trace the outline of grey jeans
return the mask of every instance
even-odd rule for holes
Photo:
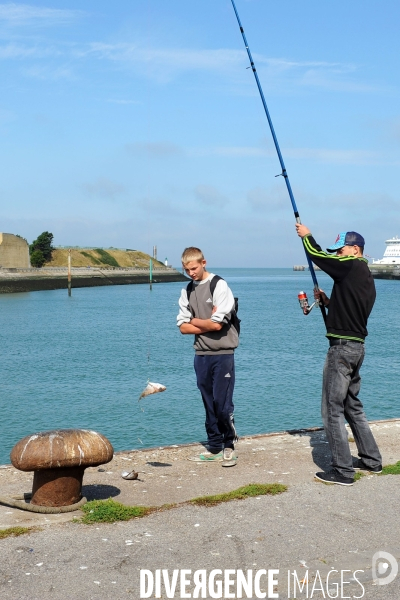
[[[382,464],[382,458],[366,418],[361,401],[358,398],[361,383],[360,370],[365,354],[364,344],[349,341],[344,345],[335,345],[329,348],[324,367],[321,412],[325,431],[332,455],[332,467],[343,476],[352,478],[354,474],[352,460],[345,423],[345,418],[351,429],[358,451],[358,455],[367,466],[372,468]]]

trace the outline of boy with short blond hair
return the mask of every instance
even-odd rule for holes
[[[234,450],[234,443],[237,439],[234,423],[234,415],[233,394],[235,378],[234,351],[238,344],[238,332],[231,319],[235,308],[235,300],[229,287],[223,279],[206,270],[206,261],[201,250],[195,247],[190,247],[185,249],[182,255],[182,264],[186,273],[192,280],[186,289],[182,289],[179,301],[179,313],[177,319],[177,324],[182,334],[195,334],[194,344],[195,354],[194,364],[197,380],[197,385],[201,393],[206,415],[205,425],[208,438],[207,450],[190,459],[197,462],[222,461],[222,466],[234,466],[238,458]]]
[[[189,247],[184,249],[181,259],[181,261],[184,269],[186,264],[192,261],[198,261],[196,262],[205,261],[203,253],[199,248],[193,247]]]

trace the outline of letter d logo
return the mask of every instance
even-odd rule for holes
[[[382,551],[378,551],[373,555],[372,560],[372,575],[374,582],[378,585],[386,585],[392,582],[396,577],[398,573],[398,564],[395,558],[392,554]],[[383,577],[384,576],[389,570],[389,574]]]

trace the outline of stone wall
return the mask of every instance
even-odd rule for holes
[[[0,233],[0,267],[9,268],[30,268],[29,246],[26,240],[13,234]]]
[[[48,274],[49,269],[32,269],[31,272],[23,272],[17,273],[0,270],[0,294],[9,293],[16,293],[46,290],[67,289],[67,269],[63,275],[59,274],[52,276]],[[136,273],[123,272],[123,269],[117,270],[105,270],[101,272],[92,269],[90,274],[90,270],[84,270],[87,274],[79,275],[72,273],[72,294],[74,288],[116,285],[143,284],[149,285],[149,273],[144,271]],[[160,268],[156,273],[153,273],[153,283],[184,282],[185,286],[188,279],[183,275],[177,271],[172,269],[165,269],[162,273]]]

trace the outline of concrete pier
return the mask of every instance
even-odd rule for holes
[[[67,289],[68,283],[68,267],[45,267],[44,268],[16,269],[0,269],[0,293],[11,293],[46,290]],[[105,286],[110,285],[121,285],[149,283],[149,269],[143,268],[77,268],[71,267],[72,288]],[[188,280],[183,274],[173,268],[153,269],[153,283],[175,282]]]
[[[400,265],[393,265],[388,264],[380,265],[369,264],[369,266],[371,273],[375,279],[400,280]]]
[[[237,447],[239,459],[236,467],[225,469],[219,463],[197,464],[186,459],[203,448],[198,444],[119,452],[108,465],[86,470],[83,491],[89,499],[114,499],[128,505],[162,506],[169,502],[175,506],[144,518],[110,524],[84,525],[70,521],[81,512],[59,515],[37,515],[0,506],[0,529],[15,526],[35,526],[41,529],[28,535],[0,540],[1,600],[76,600],[80,598],[140,599],[140,570],[168,569],[171,577],[174,569],[188,569],[192,574],[201,568],[208,573],[215,569],[278,570],[272,592],[280,598],[327,598],[326,584],[328,573],[334,571],[346,580],[336,597],[334,585],[327,583],[332,597],[398,600],[400,592],[400,575],[384,587],[376,582],[376,552],[389,552],[395,561],[400,561],[400,527],[398,521],[399,476],[365,475],[351,487],[329,486],[313,481],[314,471],[328,469],[330,459],[328,446],[322,429],[315,428],[289,432],[243,437]],[[230,491],[246,484],[281,482],[288,486],[287,491],[277,496],[263,496],[224,504],[209,508],[191,505],[186,502],[194,497]],[[372,422],[371,426],[383,454],[384,464],[400,461],[399,431],[400,420]],[[30,490],[32,476],[5,465],[0,470],[1,495],[19,494]],[[308,591],[293,593],[293,581],[288,573],[296,573],[299,581],[303,581],[307,571],[311,582]],[[135,468],[140,474],[136,481],[127,481],[121,478],[121,472]],[[325,595],[317,589],[311,597],[311,587],[321,577]],[[180,592],[167,596],[163,587],[159,597],[183,598]],[[357,455],[355,444],[351,443],[352,454]],[[288,579],[292,586],[288,591]]]

